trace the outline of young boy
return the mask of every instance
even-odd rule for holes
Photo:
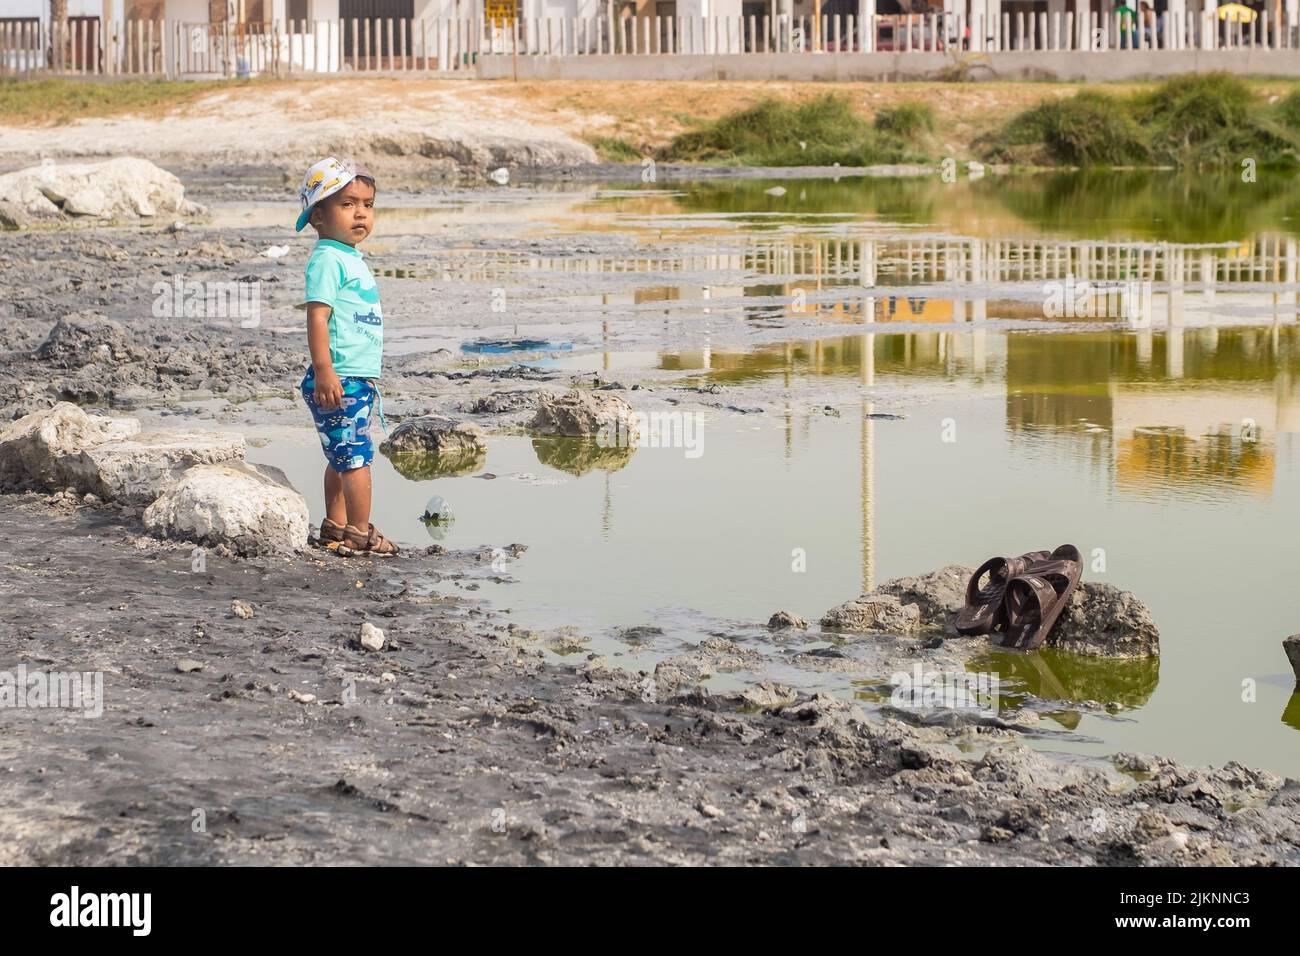
[[[382,400],[377,387],[382,357],[383,320],[377,285],[357,246],[372,230],[376,183],[369,171],[351,161],[329,157],[310,167],[299,191],[302,209],[295,228],[299,231],[310,222],[319,236],[306,265],[304,301],[311,361],[300,387],[313,416],[325,454],[324,491],[327,516],[321,521],[320,541],[342,554],[394,555],[399,549],[378,532],[369,520],[371,507],[372,415],[377,414],[382,424]]]

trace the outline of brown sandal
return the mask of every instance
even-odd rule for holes
[[[1002,644],[1024,650],[1034,650],[1044,643],[1060,614],[1069,602],[1082,577],[1082,560],[1078,549],[1072,545],[1061,545],[1045,560],[1034,564],[1025,572],[1008,582],[1005,595],[1005,633]]]
[[[338,553],[347,556],[369,555],[378,556],[392,556],[400,553],[398,547],[379,533],[371,522],[367,531],[363,531],[349,524],[344,529],[344,539],[338,548]]]
[[[988,634],[1001,628],[1005,622],[1004,598],[1007,585],[1011,580],[1027,571],[1031,566],[1048,558],[1049,551],[1033,551],[1011,558],[995,557],[988,560],[975,571],[968,582],[965,605],[958,613],[953,625],[959,634],[966,636]]]

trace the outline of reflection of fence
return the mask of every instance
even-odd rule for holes
[[[1141,21],[1122,13],[1020,12],[994,17],[932,14],[800,17],[783,16],[677,17],[524,17],[512,19],[345,19],[241,24],[130,20],[101,28],[98,18],[73,18],[63,25],[27,20],[0,20],[0,70],[9,75],[48,71],[76,74],[236,75],[392,71],[459,71],[477,68],[481,57],[503,56],[539,58],[796,53],[824,54],[1067,51],[1103,54],[1112,52],[1241,49],[1300,49],[1296,23],[1265,10],[1251,23],[1218,20],[1212,13],[1166,12]]]

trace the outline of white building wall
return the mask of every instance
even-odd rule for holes
[[[45,22],[49,22],[49,0],[0,0],[0,16],[22,18],[38,18]],[[72,17],[88,16],[105,17],[105,0],[68,0],[68,14]],[[115,6],[110,12],[110,17],[121,17],[122,0],[116,0]]]

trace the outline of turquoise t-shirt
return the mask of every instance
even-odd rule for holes
[[[380,377],[383,339],[383,321],[378,286],[360,251],[344,243],[322,238],[315,244],[305,267],[305,291],[303,308],[309,301],[330,305],[329,335],[332,364],[337,375],[373,378]]]

